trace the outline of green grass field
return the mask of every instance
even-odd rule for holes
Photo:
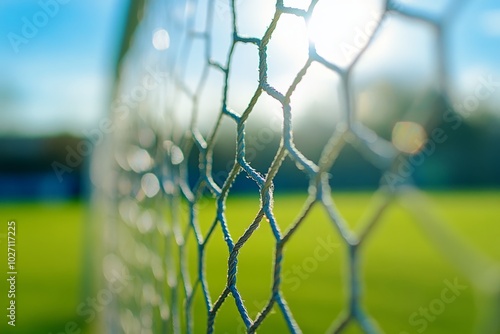
[[[80,203],[51,203],[47,204],[0,204],[0,217],[4,221],[14,218],[17,222],[17,325],[15,329],[7,325],[3,314],[0,333],[80,333],[96,333],[97,321],[87,324],[77,311],[78,305],[85,301],[84,276],[84,250],[97,245],[84,243],[85,206]],[[373,231],[363,250],[362,263],[364,283],[364,306],[386,333],[417,333],[421,327],[409,325],[409,316],[439,297],[446,286],[445,280],[452,282],[456,279],[467,288],[448,305],[443,312],[427,323],[425,333],[472,333],[476,314],[475,291],[468,280],[457,272],[427,238],[412,215],[395,202],[384,215],[382,223]],[[306,220],[286,248],[282,287],[292,312],[304,333],[322,333],[346,306],[345,283],[345,249],[319,205]],[[457,232],[486,254],[500,263],[500,248],[498,242],[500,215],[500,192],[442,192],[429,195],[436,207]],[[264,222],[240,253],[237,285],[252,317],[256,315],[270,295],[273,240],[269,226]],[[212,300],[216,299],[225,284],[228,252],[218,228],[207,248],[207,272]],[[231,196],[228,200],[227,218],[234,240],[240,235],[256,213],[259,204],[257,197]],[[346,221],[356,222],[371,198],[366,193],[341,193],[333,196]],[[283,230],[293,220],[302,207],[304,197],[296,195],[276,196],[275,212]],[[230,297],[224,304],[216,321],[216,333],[238,333],[237,329],[241,324],[234,304]],[[277,310],[271,314],[262,325],[260,333],[285,333],[285,322]],[[194,299],[195,331],[201,334],[207,317],[200,289]],[[209,203],[198,214],[204,233],[213,218],[213,209]],[[195,276],[194,238],[187,241],[190,247],[189,259],[192,282]],[[2,279],[0,286],[0,299],[3,311],[6,306],[6,280]],[[322,248],[320,258],[317,249],[329,241],[331,248]],[[352,325],[347,333],[360,333],[359,329]],[[64,327],[71,322],[78,324],[71,331]],[[6,258],[0,262],[5,269]]]

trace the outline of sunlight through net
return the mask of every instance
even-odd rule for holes
[[[217,321],[226,303],[234,304],[244,326],[233,331],[254,333],[273,311],[281,315],[290,333],[301,333],[301,327],[282,289],[283,262],[287,255],[287,245],[291,239],[301,237],[300,229],[311,210],[322,210],[329,219],[332,231],[338,234],[346,247],[345,289],[347,298],[343,312],[331,315],[329,332],[341,332],[354,322],[365,334],[384,331],[364,308],[361,267],[363,245],[391,203],[399,199],[419,220],[450,261],[474,283],[481,281],[490,264],[482,255],[470,254],[430,209],[426,200],[412,184],[411,175],[401,175],[401,166],[413,155],[421,151],[427,139],[427,129],[437,121],[432,113],[422,114],[423,119],[407,120],[404,111],[390,138],[384,138],[360,120],[355,74],[368,51],[391,27],[386,21],[395,18],[430,29],[435,39],[434,59],[436,67],[432,100],[435,108],[449,109],[451,104],[446,43],[447,28],[464,8],[466,1],[452,1],[439,17],[392,2],[381,3],[367,27],[360,23],[362,33],[354,43],[344,45],[337,54],[329,54],[328,37],[336,34],[320,22],[328,19],[328,0],[295,1],[293,7],[283,0],[273,2],[271,15],[251,18],[243,8],[250,0],[221,1],[150,0],[140,4],[134,18],[138,23],[121,63],[113,110],[114,132],[110,146],[112,161],[106,182],[109,207],[106,235],[105,274],[111,269],[128,272],[135,282],[121,291],[108,309],[106,324],[108,333],[146,333],[217,332]],[[331,171],[346,145],[351,146],[382,173],[380,185],[358,229],[354,230],[344,220],[332,197]],[[337,108],[324,111],[325,122],[333,121],[329,137],[316,160],[296,144],[294,133],[296,117],[307,119],[307,112],[296,105],[295,93],[313,68],[332,75],[338,82],[323,99],[335,99]],[[258,228],[265,224],[274,239],[272,283],[268,290],[268,297],[256,316],[251,316],[246,299],[238,288],[239,255]],[[275,178],[286,159],[291,160],[310,185],[302,192],[307,195],[300,213],[285,229],[278,223],[274,210]],[[266,170],[259,170],[253,165],[255,146],[251,144],[247,129],[258,104],[263,104],[269,118],[273,102],[280,110],[278,128],[279,144]],[[237,222],[247,227],[241,235],[235,235],[225,213],[228,196],[243,176],[258,188],[260,205],[252,221]],[[224,242],[228,256],[222,260],[226,265],[226,285],[221,291],[214,291],[207,278],[207,246],[214,242]],[[293,64],[302,62],[298,68],[284,69],[291,80],[276,80],[273,69],[287,66],[288,51],[273,44],[280,28],[291,36],[282,43],[293,43],[299,54],[292,60]],[[223,141],[235,140],[233,158],[222,172],[214,170],[214,148]],[[211,208],[213,219],[207,229],[200,227],[198,212],[200,206]],[[253,19],[263,21],[262,28],[246,29],[258,35],[240,34],[240,23]],[[205,313],[202,324],[195,320],[194,299],[202,295]],[[235,55],[242,46],[250,58],[235,65]],[[247,94],[232,91],[232,84],[246,88]],[[244,76],[253,74],[256,80],[244,85]],[[495,319],[486,319],[488,328],[495,328]],[[477,265],[474,269],[463,259],[473,259]],[[233,136],[223,135],[224,123]],[[308,89],[322,90],[321,83]],[[188,261],[195,253],[195,265]],[[295,24],[279,26],[287,20]]]

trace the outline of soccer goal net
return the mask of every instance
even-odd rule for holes
[[[108,333],[271,333],[294,332],[396,333],[446,332],[446,328],[430,327],[449,314],[457,318],[449,301],[462,298],[466,315],[476,314],[463,325],[490,333],[498,332],[498,273],[493,261],[469,245],[432,209],[433,203],[413,185],[419,167],[435,153],[450,133],[441,123],[456,125],[468,116],[452,108],[457,101],[452,42],[456,25],[470,9],[469,1],[419,2],[300,0],[152,0],[131,2],[112,110],[113,131],[104,156],[109,165],[102,180],[108,212],[105,229],[104,277],[112,285],[117,271],[130,278],[106,309],[105,326]],[[413,277],[417,270],[430,271],[445,262],[444,276],[428,273],[429,281]],[[376,242],[385,220],[396,221],[382,245]],[[435,299],[419,299],[419,291],[427,288]],[[411,240],[410,234],[421,235],[414,245],[401,243]],[[481,297],[473,304],[471,290],[480,290]],[[366,281],[365,269],[379,278]],[[363,189],[355,194],[338,190]],[[386,212],[397,205],[396,214]],[[423,257],[433,265],[426,268]],[[424,285],[435,284],[437,291]],[[488,86],[479,93],[488,94]]]

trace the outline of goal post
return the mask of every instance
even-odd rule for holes
[[[328,0],[297,1],[201,0],[131,1],[124,41],[121,50],[111,115],[113,130],[102,156],[107,167],[99,171],[107,209],[103,263],[105,282],[110,286],[116,283],[116,273],[131,279],[118,289],[105,314],[106,333],[270,332],[275,330],[264,326],[270,317],[279,329],[299,334],[303,329],[294,293],[324,261],[333,261],[333,248],[340,248],[343,282],[331,284],[327,294],[342,294],[342,309],[312,310],[326,318],[322,331],[380,333],[385,331],[365,304],[366,290],[362,273],[365,244],[383,221],[388,208],[400,202],[420,223],[424,235],[460,273],[476,287],[485,288],[488,302],[482,326],[492,333],[500,328],[491,310],[500,310],[494,301],[498,296],[498,265],[462,241],[433,210],[413,182],[413,171],[425,157],[428,142],[445,136],[433,130],[453,104],[447,29],[465,8],[466,1],[451,1],[438,18],[402,2],[355,1],[351,4],[338,4]],[[399,52],[413,60],[411,52],[391,49],[400,28],[425,45],[432,45],[419,66],[432,67],[424,71],[410,69],[403,80],[395,73],[385,78],[377,68],[389,68]],[[375,194],[367,209],[359,204],[359,225],[344,216],[336,201],[335,190],[344,186],[366,185]],[[295,263],[289,246],[302,240],[312,253]],[[251,267],[241,268],[259,246],[268,252]],[[369,77],[381,77],[372,95],[361,88],[377,82]],[[235,327],[218,327],[226,313]],[[296,197],[282,195],[292,189]],[[320,290],[310,294],[321,297]]]

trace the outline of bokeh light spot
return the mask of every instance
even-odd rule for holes
[[[168,32],[164,29],[158,29],[154,31],[152,41],[154,48],[161,51],[164,50],[168,49],[170,45],[170,37]]]
[[[418,153],[424,145],[427,139],[427,135],[423,127],[417,123],[405,121],[396,123],[393,129],[392,134],[392,141],[395,147],[403,153],[414,154]]]

